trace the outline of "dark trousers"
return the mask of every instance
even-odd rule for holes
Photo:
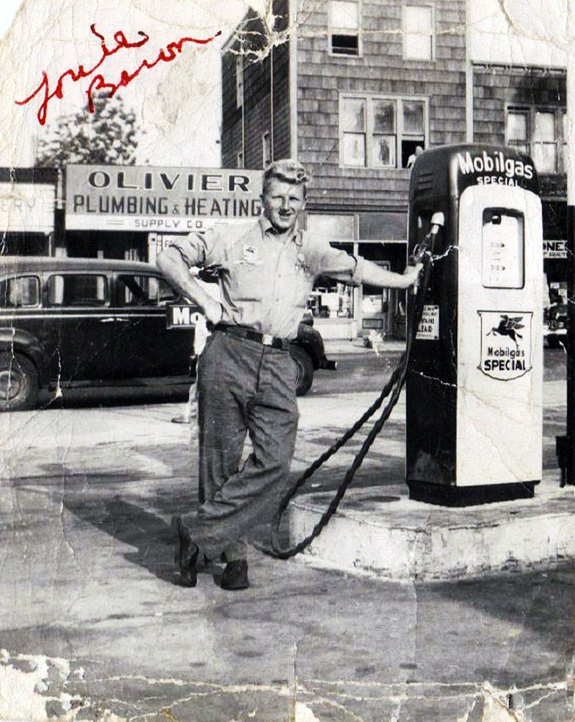
[[[271,348],[254,341],[236,337],[216,330],[207,343],[198,363],[198,414],[200,457],[199,484],[200,505],[198,511],[184,516],[184,523],[189,527],[192,538],[208,558],[217,561],[224,555],[227,561],[245,557],[246,550],[243,539],[256,525],[270,522],[289,483],[288,473],[294,450],[298,418],[296,395],[296,366],[288,352]],[[242,466],[242,451],[248,433],[254,450]]]

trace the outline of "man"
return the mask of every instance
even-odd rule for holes
[[[244,536],[255,526],[271,520],[289,484],[288,473],[294,449],[298,417],[296,398],[296,367],[289,353],[289,342],[294,339],[316,277],[323,275],[353,285],[364,283],[381,287],[406,288],[415,282],[422,266],[408,267],[403,275],[389,272],[371,262],[332,248],[327,242],[302,233],[297,228],[298,219],[305,207],[307,188],[306,170],[297,161],[285,160],[272,163],[264,173],[262,199],[263,217],[228,228],[190,235],[171,245],[158,258],[158,265],[167,278],[191,301],[201,307],[214,330],[198,363],[198,414],[200,453],[200,505],[197,513],[174,518],[173,523],[179,542],[180,575],[184,583],[194,587],[198,577],[196,567],[200,551],[212,561],[226,560],[221,587],[235,591],[249,586]],[[192,265],[217,269],[220,275],[221,303],[214,300],[188,273]],[[247,432],[254,450],[240,469],[242,453]]]

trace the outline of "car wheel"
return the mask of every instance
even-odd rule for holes
[[[299,346],[292,345],[291,350],[291,355],[296,364],[297,369],[296,388],[296,392],[297,396],[302,396],[306,394],[312,386],[314,373],[313,363],[309,355],[304,349]]]
[[[554,349],[560,348],[561,344],[558,336],[554,335],[548,335],[547,338],[547,344],[549,348]]]
[[[2,352],[0,356],[0,411],[33,409],[37,400],[39,387],[38,380],[38,375],[35,365],[26,357],[17,353]]]

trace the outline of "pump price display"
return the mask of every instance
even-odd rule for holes
[[[482,276],[483,286],[487,288],[522,288],[524,284],[524,222],[523,215],[516,212],[499,209],[485,209],[483,216],[482,253],[483,258],[482,267]]]

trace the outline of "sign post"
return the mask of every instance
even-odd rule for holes
[[[568,227],[567,234],[568,276],[568,290],[567,357],[567,417],[566,422],[567,432],[566,437],[556,439],[560,465],[563,473],[562,484],[575,485],[575,53],[567,50],[567,72],[566,76],[567,94],[567,150],[565,159],[567,168],[567,213]],[[571,43],[575,38],[575,9],[572,2],[567,2],[567,38]]]

